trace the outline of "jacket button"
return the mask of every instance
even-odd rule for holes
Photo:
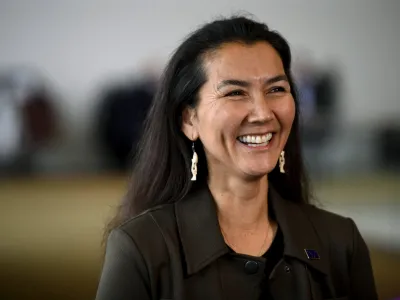
[[[285,268],[284,268],[286,273],[290,273],[291,272],[291,268],[290,267],[286,265]]]
[[[248,274],[253,274],[257,273],[257,272],[259,268],[259,266],[257,262],[255,261],[247,261],[245,264],[245,272]]]

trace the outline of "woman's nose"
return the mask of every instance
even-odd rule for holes
[[[265,99],[265,95],[263,94],[259,94],[254,97],[253,97],[251,105],[251,113],[249,116],[249,122],[256,122],[260,123],[267,122],[273,119],[274,118],[274,114],[268,103],[267,99]]]

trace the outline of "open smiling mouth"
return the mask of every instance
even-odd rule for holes
[[[266,133],[268,134],[260,135],[246,135],[238,137],[238,141],[247,146],[254,147],[260,147],[267,146],[270,142],[271,138],[272,140],[273,134],[271,133]]]

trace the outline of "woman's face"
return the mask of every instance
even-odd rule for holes
[[[199,138],[204,146],[210,173],[217,171],[228,175],[232,173],[240,176],[253,177],[263,176],[273,170],[288,138],[295,115],[295,105],[280,57],[274,48],[265,42],[259,42],[252,45],[237,43],[225,44],[215,52],[205,56],[204,64],[207,80],[200,90],[198,103],[195,109],[188,109],[184,114],[183,130],[188,138],[194,140]]]

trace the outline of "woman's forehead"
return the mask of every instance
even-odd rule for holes
[[[279,75],[284,73],[283,63],[278,53],[272,46],[265,42],[259,42],[257,43],[248,45],[241,43],[230,43],[224,45],[210,55],[205,56],[204,63],[208,79],[213,80],[224,80],[233,78],[247,80],[262,80],[266,78]]]

